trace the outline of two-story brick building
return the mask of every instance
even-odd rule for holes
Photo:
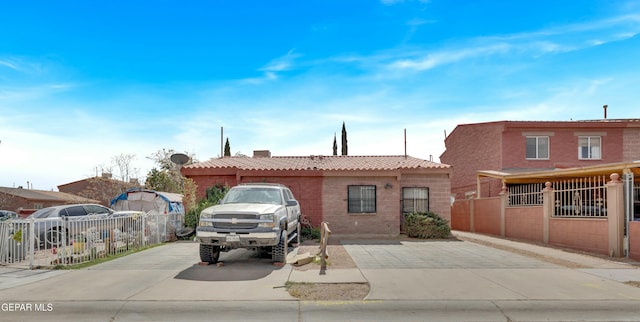
[[[621,162],[632,162],[640,159],[640,119],[602,119],[600,120],[568,121],[502,121],[459,125],[445,139],[445,151],[440,157],[440,161],[453,167],[451,182],[451,189],[456,198],[463,198],[474,193],[479,189],[483,197],[497,196],[503,187],[500,179],[485,177],[478,178],[478,170],[494,170],[506,173],[513,173],[582,167]]]
[[[386,236],[396,236],[400,233],[402,214],[414,211],[432,211],[447,219],[450,218],[451,205],[450,186],[450,166],[407,156],[271,156],[268,151],[261,153],[254,153],[254,157],[223,157],[185,166],[181,169],[183,175],[194,180],[198,187],[197,196],[202,199],[207,188],[219,184],[233,186],[241,183],[256,182],[269,182],[285,184],[291,189],[301,205],[302,214],[317,228],[322,221],[329,222],[333,235]]]

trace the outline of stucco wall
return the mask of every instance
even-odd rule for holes
[[[471,209],[472,199],[466,199],[464,200],[456,200],[453,205],[451,209],[451,220],[450,225],[453,230],[467,231],[471,231]]]
[[[500,235],[501,227],[500,219],[501,209],[501,198],[497,197],[493,198],[478,199],[474,200],[474,222],[475,232],[494,235]]]
[[[507,207],[505,210],[505,233],[506,237],[518,239],[523,239],[538,242],[543,242],[543,211],[542,207]]]
[[[629,237],[630,235],[629,244],[629,257],[634,260],[640,261],[640,221],[633,221],[629,223]]]
[[[550,244],[577,249],[600,254],[608,255],[608,223],[606,218],[602,219],[596,219],[590,218],[586,219],[574,218],[550,218],[549,239]]]

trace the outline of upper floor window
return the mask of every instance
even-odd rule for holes
[[[352,185],[348,187],[348,213],[376,213],[376,189],[375,185]]]
[[[549,159],[549,136],[526,136],[526,159]]]
[[[578,147],[579,159],[601,159],[601,137],[597,136],[579,136],[578,139]]]

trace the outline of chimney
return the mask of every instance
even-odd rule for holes
[[[271,157],[271,152],[268,150],[254,150],[253,152],[253,156],[254,158],[265,157]]]
[[[607,119],[607,111],[608,105],[604,105],[603,107],[604,111],[604,119]]]
[[[112,174],[111,173],[103,172],[102,174],[102,178],[106,179],[110,179],[112,178]]]

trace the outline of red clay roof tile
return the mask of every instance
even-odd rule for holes
[[[425,168],[430,169],[447,169],[451,166],[408,156],[326,156],[319,155],[315,156],[285,156],[263,157],[233,157],[213,158],[207,161],[184,166],[184,168],[235,168],[243,170],[318,170],[329,171],[362,170],[388,170]]]

